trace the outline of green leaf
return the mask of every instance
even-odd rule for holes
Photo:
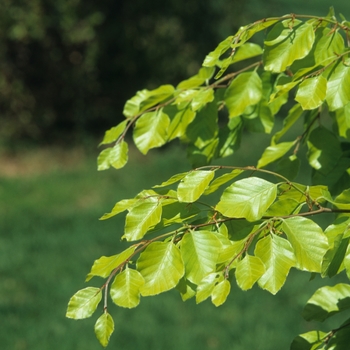
[[[178,84],[177,89],[191,89],[200,86],[206,82],[210,79],[211,79],[215,71],[215,67],[202,67],[197,74],[190,78],[183,81]]]
[[[218,258],[221,244],[215,234],[209,231],[191,231],[185,234],[181,242],[181,251],[185,267],[185,275],[188,280],[195,284],[197,284],[207,275],[215,271],[216,265]]]
[[[318,107],[322,104],[326,97],[327,84],[327,80],[321,75],[319,76],[313,77],[305,80],[300,84],[295,100],[300,103],[304,110],[314,109]]]
[[[212,295],[213,290],[217,284],[224,280],[223,274],[214,272],[215,273],[211,273],[202,279],[202,281],[198,284],[196,292],[196,302],[197,304],[202,302]]]
[[[214,91],[215,90],[206,88],[207,89],[201,89],[197,95],[193,98],[191,103],[192,111],[196,111],[200,109],[207,104],[213,101],[214,99]]]
[[[338,109],[334,112],[335,118],[338,126],[338,130],[339,136],[343,137],[347,139],[350,139],[350,103],[349,103],[343,108]]]
[[[230,47],[234,37],[230,36],[226,38],[226,39],[219,43],[219,44],[215,49],[215,50],[211,52],[206,56],[202,65],[206,67],[211,67],[216,65],[219,61],[220,56],[227,51]]]
[[[87,287],[79,291],[72,296],[68,304],[66,315],[67,318],[78,319],[82,319],[90,317],[95,311],[102,297],[102,293],[100,288],[91,287]]]
[[[225,95],[225,102],[229,112],[229,117],[232,118],[241,115],[247,107],[255,104],[259,102],[262,96],[262,83],[260,78],[258,74],[254,71],[252,72],[247,72],[239,74],[232,82],[226,90]]]
[[[111,148],[107,148],[102,151],[98,157],[97,164],[98,162],[98,171],[109,169],[111,165],[112,166],[117,169],[124,167],[128,160],[128,145],[125,141],[121,141]]]
[[[147,232],[151,228],[155,226],[161,220],[162,212],[162,206],[158,197],[149,197],[140,202],[139,204],[131,208],[129,212],[126,217],[125,226],[125,232],[123,236],[127,241],[132,241],[141,239]]]
[[[290,268],[294,266],[296,262],[296,259],[291,245],[287,240],[275,235],[270,235],[263,238],[257,242],[255,250],[255,256],[260,258],[266,268],[266,272],[261,277],[258,282],[260,287],[269,291],[270,293],[275,294],[279,291],[284,284],[289,272]]]
[[[211,183],[206,189],[204,192],[205,195],[208,195],[218,190],[221,186],[229,181],[230,181],[239,175],[243,172],[243,170],[235,169],[228,173],[224,174],[213,181]]]
[[[111,334],[114,332],[114,323],[113,319],[109,313],[105,312],[98,318],[95,324],[94,328],[95,334],[100,343],[104,348],[108,345]]]
[[[328,64],[333,60],[336,59],[339,54],[343,52],[344,48],[344,41],[342,36],[337,30],[331,29],[326,27],[321,29],[322,33],[319,40],[316,42],[315,49],[314,53],[315,65],[322,65],[324,66]]]
[[[350,100],[350,66],[341,60],[340,60],[332,71],[330,76],[328,78],[326,99],[330,112],[340,108],[341,108],[348,104]]]
[[[103,256],[96,260],[95,260],[90,272],[87,276],[85,282],[89,281],[93,276],[97,276],[105,278],[109,276],[112,271],[119,266],[129,259],[134,252],[137,246],[131,246],[119,254],[107,257]]]
[[[116,203],[111,212],[110,213],[106,213],[99,219],[101,220],[105,220],[110,218],[126,210],[128,210],[132,208],[139,200],[140,199],[134,198],[130,199],[124,199]]]
[[[190,172],[184,172],[182,173],[181,173],[174,175],[166,181],[158,185],[153,186],[153,188],[159,188],[168,186],[180,181],[182,179]]]
[[[131,118],[140,114],[145,111],[149,108],[154,106],[172,96],[174,92],[174,87],[170,85],[163,85],[156,89],[152,90],[148,90],[144,89],[145,90],[138,91],[134,97],[127,101],[124,107],[123,113],[127,118]]]
[[[140,272],[130,268],[126,267],[125,270],[120,273],[115,277],[114,281],[111,286],[110,290],[110,294],[112,299],[115,304],[121,307],[129,308],[133,308],[139,305],[140,299],[140,289],[145,282]]]
[[[290,350],[318,350],[316,349],[322,350],[319,346],[323,344],[325,339],[327,335],[327,333],[320,331],[311,331],[306,333],[298,335],[293,341],[291,345]]]
[[[185,108],[177,112],[174,117],[170,122],[168,129],[168,141],[170,141],[178,137],[182,137],[186,132],[186,130],[188,126],[194,119],[196,115],[196,113],[189,108]]]
[[[263,156],[259,159],[257,167],[262,168],[271,163],[284,156],[292,147],[295,143],[294,141],[290,142],[283,142],[278,144],[274,144],[267,147],[262,155]]]
[[[126,127],[128,121],[126,120],[124,120],[116,126],[106,131],[103,139],[100,145],[107,144],[111,143],[117,140],[119,137],[124,131]]]
[[[285,219],[282,224],[282,229],[285,233],[294,250],[297,262],[296,263],[296,267],[302,270],[313,272],[320,272],[322,260],[328,248],[328,241],[321,228],[316,223],[309,219],[302,217],[290,217],[292,218]]]
[[[345,217],[338,217],[334,223],[327,227],[325,233],[328,239],[329,245],[329,249],[325,255],[323,260],[322,267],[322,276],[325,277],[325,276],[332,277],[341,271],[343,267],[343,262],[349,245],[350,235],[349,225],[350,223],[350,219]]]
[[[208,186],[210,182],[214,176],[214,171],[207,171],[201,170],[203,171],[197,170],[199,171],[194,171],[190,172],[184,177],[180,181],[177,191],[179,201],[188,203],[196,201],[203,193]]]
[[[266,29],[274,24],[279,21],[277,19],[269,18],[264,18],[263,20],[257,21],[253,23],[246,26],[241,27],[236,35],[240,35],[241,40],[244,42],[248,40],[254,35],[258,32]]]
[[[217,307],[223,304],[226,300],[228,295],[229,295],[231,286],[229,281],[225,279],[225,280],[222,281],[215,285],[211,294],[211,299],[213,304]]]
[[[146,282],[140,289],[141,295],[146,296],[155,295],[171,289],[175,288],[185,271],[180,251],[172,242],[152,242],[141,254],[137,262],[137,269],[141,274]]]
[[[305,57],[311,49],[313,45],[315,37],[313,26],[309,23],[304,23],[298,20],[287,20],[277,23],[269,33],[264,43],[265,47],[263,57],[265,70],[276,72],[282,72],[296,60]]]
[[[350,285],[348,284],[341,283],[334,286],[326,286],[318,289],[308,301],[303,311],[303,316],[305,320],[309,321],[313,320],[322,322],[326,319],[338,313],[350,309]]]
[[[133,137],[135,144],[142,153],[145,154],[152,148],[159,147],[163,145],[167,142],[167,132],[170,122],[169,116],[163,112],[163,109],[160,109],[153,112],[149,112],[144,114],[139,118],[137,119],[133,133]]]
[[[279,199],[273,203],[266,213],[266,216],[272,217],[285,216],[293,214],[296,214],[300,212],[302,206],[298,201],[293,198],[284,197],[284,198]]]
[[[265,272],[265,266],[261,259],[257,257],[253,256],[247,254],[243,259],[239,261],[236,267],[235,275],[238,286],[243,290],[247,290],[252,288],[255,283]]]
[[[276,199],[277,191],[277,185],[256,177],[250,177],[252,178],[243,179],[236,182],[226,188],[219,202],[216,207],[217,210],[227,217],[236,218],[244,218],[249,221],[255,221],[261,218],[274,201]]]
[[[238,49],[234,55],[231,62],[234,63],[260,55],[263,53],[261,46],[254,43],[246,43],[241,46]]]

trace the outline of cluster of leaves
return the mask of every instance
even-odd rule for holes
[[[89,287],[77,292],[68,303],[67,317],[75,319],[91,317],[103,297],[104,311],[95,324],[96,335],[103,346],[107,345],[114,328],[112,318],[107,309],[109,297],[118,306],[132,308],[139,304],[141,296],[151,296],[176,288],[184,300],[194,297],[197,304],[209,298],[217,307],[226,301],[233,279],[242,290],[249,290],[255,283],[274,295],[281,289],[291,268],[320,274],[324,277],[331,277],[344,271],[350,278],[350,176],[349,140],[350,118],[350,72],[349,21],[338,22],[332,9],[326,17],[288,15],[278,18],[268,18],[243,27],[234,35],[227,38],[207,55],[198,74],[182,82],[176,87],[164,85],[152,91],[142,90],[126,102],[124,110],[125,120],[106,132],[102,144],[113,144],[100,152],[97,169],[122,168],[128,161],[128,147],[125,137],[131,126],[134,143],[143,154],[178,137],[187,147],[187,153],[194,166],[193,170],[175,175],[163,183],[143,191],[133,198],[118,201],[112,210],[100,219],[107,219],[127,210],[123,238],[133,244],[118,255],[101,258],[95,261],[86,280],[98,276],[107,279],[101,288]],[[271,143],[264,151],[257,165],[241,167],[208,165],[213,159],[232,155],[238,147],[244,131],[272,133],[276,116],[283,106],[286,114],[281,129],[271,134]],[[340,284],[334,287],[324,287],[317,291],[305,307],[304,315],[307,320],[323,320],[349,308],[350,284]],[[342,325],[328,333],[314,331],[298,336],[292,343],[292,349],[346,349],[350,340],[348,319]],[[292,181],[298,176],[301,146],[307,147],[307,159],[312,171],[312,184],[306,185]],[[332,215],[334,221],[324,230],[312,219],[318,215]],[[267,30],[263,47],[247,41],[257,33]],[[299,136],[291,140],[291,129],[300,120],[304,120]]]

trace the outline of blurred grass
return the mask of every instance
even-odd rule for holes
[[[100,216],[111,209],[117,200],[132,197],[141,190],[163,181],[175,173],[187,170],[189,166],[181,151],[174,147],[161,152],[153,152],[149,157],[142,157],[135,154],[126,168],[116,171],[96,172],[95,155],[87,156],[79,152],[66,154],[64,159],[52,151],[41,157],[33,158],[28,154],[16,161],[23,166],[29,160],[28,170],[24,173],[18,169],[0,177],[0,312],[1,316],[0,339],[1,349],[7,350],[38,349],[101,349],[94,335],[93,326],[102,309],[87,320],[75,321],[64,318],[68,300],[76,291],[89,285],[102,286],[102,279],[94,279],[85,285],[84,280],[94,260],[103,255],[114,255],[126,245],[119,241],[123,231],[123,216],[104,221],[97,221]],[[309,275],[292,271],[285,287],[275,297],[256,287],[250,292],[242,292],[234,284],[228,301],[221,308],[216,308],[208,301],[196,306],[192,299],[183,304],[177,292],[169,292],[154,298],[144,298],[137,309],[125,310],[110,304],[110,310],[115,322],[115,330],[108,349],[168,349],[238,349],[274,350],[287,349],[294,336],[311,328],[301,319],[302,306],[321,282],[319,278],[309,282]],[[246,148],[237,161],[241,163],[253,152]],[[10,163],[10,158],[2,158],[2,168],[7,168],[6,159]]]

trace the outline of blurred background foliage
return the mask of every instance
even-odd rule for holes
[[[1,0],[0,8],[0,145],[7,146],[29,141],[35,144],[52,144],[83,143],[92,138],[101,137],[104,130],[116,124],[123,117],[121,113],[123,105],[138,89],[146,88],[151,89],[162,83],[174,84],[187,77],[196,73],[206,54],[214,48],[219,41],[236,31],[240,26],[267,16],[280,15],[292,12],[326,15],[329,5],[335,6],[337,12],[349,12],[349,2],[340,0],[330,1],[321,0],[317,2],[317,7],[308,2],[297,0],[292,2],[277,0],[266,2],[259,0],[243,1],[233,0],[152,0],[115,1],[67,0]]]

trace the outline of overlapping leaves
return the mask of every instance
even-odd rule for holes
[[[101,344],[106,346],[114,329],[113,319],[107,311],[107,292],[114,303],[120,307],[133,308],[140,304],[141,297],[155,295],[176,288],[184,301],[193,297],[198,304],[209,298],[215,306],[222,305],[230,294],[232,277],[243,291],[256,285],[275,295],[283,286],[292,267],[330,277],[344,271],[350,276],[349,192],[350,182],[350,52],[345,44],[343,31],[347,36],[349,23],[344,18],[341,24],[335,21],[334,10],[324,18],[316,17],[303,21],[294,15],[265,19],[240,28],[236,34],[228,37],[207,55],[199,72],[175,86],[163,85],[153,90],[142,90],[126,102],[123,113],[126,119],[106,132],[101,144],[108,145],[98,156],[98,170],[124,167],[128,160],[127,132],[131,132],[136,147],[144,154],[177,138],[187,145],[187,155],[195,169],[175,175],[152,189],[143,191],[133,198],[119,200],[110,212],[102,216],[103,221],[127,210],[122,238],[134,244],[121,253],[96,259],[86,280],[96,276],[107,279],[101,288],[89,287],[78,291],[68,302],[67,317],[77,319],[90,317],[97,308],[105,291],[103,314],[96,320],[95,333]],[[239,149],[241,138],[248,137],[245,131],[272,134],[269,145],[261,149],[262,154],[255,167],[204,167],[214,159],[231,155]],[[310,299],[304,311],[305,319],[322,320],[349,308],[349,285],[322,288]],[[292,342],[292,349],[314,349],[329,344],[323,348],[345,349],[349,342],[346,323],[331,333],[314,331],[300,335]],[[307,159],[312,171],[312,186],[291,182],[298,174],[301,161],[299,151],[304,145],[307,150]],[[311,215],[334,212],[339,216],[324,232]],[[268,29],[263,48],[247,41],[255,34]],[[255,58],[253,63],[235,71],[236,63]],[[284,107],[291,97],[296,101],[286,113]],[[334,124],[324,121],[327,111],[331,112]],[[275,124],[275,116],[282,111],[283,122]],[[249,147],[262,147],[249,142]],[[263,175],[274,175],[267,180]]]

